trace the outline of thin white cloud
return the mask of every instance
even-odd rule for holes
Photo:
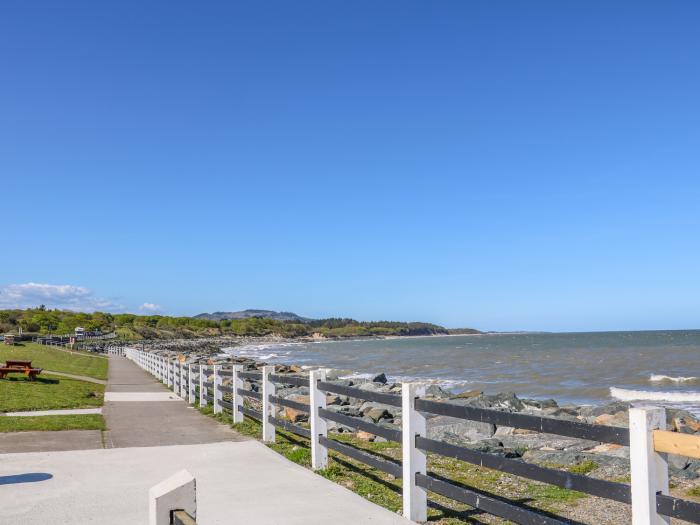
[[[148,303],[144,303],[138,308],[142,311],[151,312],[158,312],[161,310],[161,306],[157,304],[153,303],[150,303],[146,302]]]
[[[0,308],[32,308],[43,304],[50,308],[55,308],[79,311],[123,311],[124,307],[108,299],[97,297],[87,288],[68,284],[60,285],[30,282],[22,284],[11,284],[0,287]]]

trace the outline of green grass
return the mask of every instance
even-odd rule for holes
[[[103,416],[99,414],[86,414],[82,415],[33,416],[22,417],[12,416],[0,416],[0,432],[41,431],[84,430],[106,430],[105,423]]]
[[[32,366],[49,370],[85,376],[103,380],[107,379],[108,359],[104,357],[99,357],[85,353],[77,352],[72,353],[52,347],[29,342],[25,342],[14,346],[0,345],[0,363],[4,363],[8,359],[23,359],[32,361]]]
[[[687,495],[692,497],[695,498],[700,498],[700,486],[697,486],[692,488],[687,491]]]
[[[586,460],[573,466],[568,469],[569,472],[577,474],[584,475],[589,473],[598,468],[599,465],[595,462],[591,460]]]
[[[88,408],[102,406],[104,395],[104,385],[85,382],[47,374],[42,374],[34,381],[29,381],[23,376],[16,376],[9,379],[0,380],[0,412],[61,409],[72,408]]]

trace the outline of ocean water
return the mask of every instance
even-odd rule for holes
[[[385,372],[391,381],[422,380],[438,383],[451,390],[475,389],[490,393],[512,391],[523,397],[553,398],[560,402],[583,404],[599,404],[616,399],[629,400],[643,400],[673,406],[681,405],[700,413],[700,330],[687,331],[661,331],[497,334],[332,341],[255,345],[228,349],[230,353],[252,357],[274,363],[297,364],[310,367],[326,367],[341,370],[349,377]]]

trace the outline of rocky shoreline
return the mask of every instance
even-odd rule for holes
[[[541,433],[533,431],[441,416],[427,416],[428,437],[498,455],[556,468],[573,468],[584,466],[587,474],[604,479],[625,480],[629,478],[629,447]],[[521,398],[511,392],[490,395],[477,391],[449,392],[434,384],[427,387],[427,398],[457,405],[548,417],[599,425],[628,427],[628,410],[631,403],[619,401],[597,406],[561,405],[552,399],[540,400]],[[284,342],[278,338],[263,341],[259,338],[216,339],[204,341],[160,341],[143,343],[145,348],[157,354],[178,357],[187,363],[198,364],[242,364],[248,370],[257,370],[267,363],[248,358],[220,355],[222,346]],[[380,403],[356,399],[330,393],[327,397],[327,409],[344,415],[361,418],[365,421],[391,427],[401,424],[401,409]],[[329,380],[368,391],[400,395],[402,385],[389,382],[382,372],[370,379],[339,379],[340,372],[331,371]],[[700,478],[700,461],[669,454],[669,473],[674,482],[686,484]],[[700,421],[687,411],[667,408],[667,428],[678,432],[700,435]],[[308,387],[286,386],[278,385],[276,395],[302,403],[308,403]],[[329,421],[330,432],[353,433],[360,439],[379,442],[382,438]],[[303,425],[308,418],[305,413],[289,408],[281,408],[278,416]],[[294,365],[277,365],[278,373],[307,374],[306,370]],[[246,380],[245,387],[258,392],[259,387],[257,383]]]

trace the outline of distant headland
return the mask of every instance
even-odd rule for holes
[[[128,340],[153,339],[181,339],[207,337],[277,337],[286,339],[315,338],[397,337],[460,334],[478,334],[483,332],[472,328],[449,329],[432,323],[389,321],[359,321],[349,318],[310,319],[290,312],[256,309],[228,312],[221,311],[199,314],[192,317],[177,317],[162,315],[139,315],[127,313],[79,312],[69,310],[49,309],[42,305],[36,308],[7,310],[0,310],[0,333],[16,334],[63,335],[73,334],[78,327],[90,333],[111,334],[116,338]]]

